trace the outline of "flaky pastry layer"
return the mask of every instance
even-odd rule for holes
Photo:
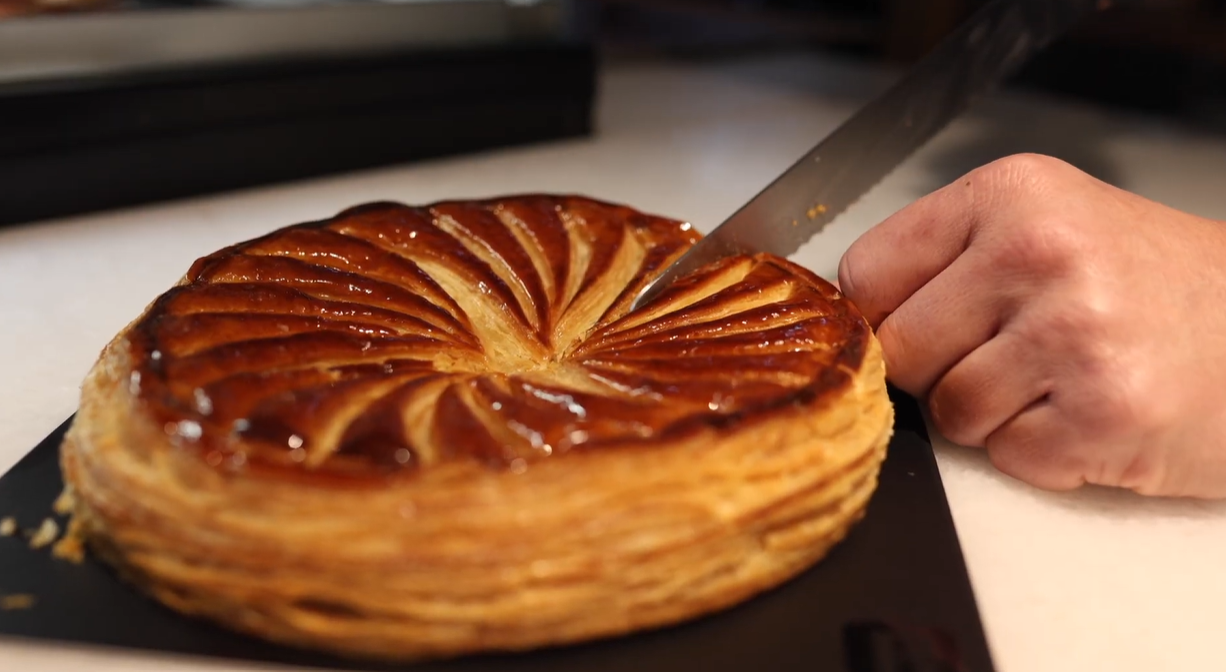
[[[894,423],[879,344],[858,314],[823,280],[783,260],[747,257],[700,274],[639,314],[625,315],[628,297],[659,268],[616,268],[657,252],[660,260],[680,254],[696,237],[657,224],[636,242],[645,253],[608,264],[610,298],[578,324],[563,311],[539,310],[532,326],[548,336],[509,338],[514,348],[543,348],[543,364],[529,363],[541,398],[568,411],[567,437],[581,431],[587,441],[537,454],[561,410],[525,406],[518,416],[532,432],[485,433],[506,442],[503,461],[453,443],[464,434],[414,434],[413,419],[450,417],[436,407],[404,406],[405,432],[385,452],[412,454],[404,469],[330,468],[327,460],[355,430],[307,422],[285,430],[292,439],[209,432],[208,420],[142,391],[175,389],[177,371],[200,377],[201,368],[172,369],[159,386],[149,385],[151,351],[172,359],[174,348],[147,341],[150,321],[165,318],[157,302],[108,346],[85,381],[80,410],[61,451],[65,479],[76,495],[77,519],[93,550],[138,587],[176,610],[277,642],[357,656],[409,660],[572,643],[671,624],[724,608],[779,584],[820,560],[865,513]],[[456,371],[462,358],[447,358],[432,375],[464,375],[445,384],[462,386],[487,375],[513,391],[524,360],[499,356],[497,329],[473,328],[441,339],[478,345],[473,370]],[[643,399],[575,382],[576,372],[617,371],[656,393]],[[646,429],[633,432],[575,410],[583,393],[614,416],[640,403]],[[458,325],[480,322],[479,305],[462,296],[448,309]],[[277,454],[303,449],[304,438],[315,438],[321,460],[277,460]],[[349,424],[380,403],[380,395],[366,395],[340,415]],[[482,410],[480,394],[457,395],[484,425],[505,420]],[[575,263],[573,246],[567,258],[537,254],[534,269]],[[633,211],[608,206],[603,226],[623,225]],[[767,295],[743,285],[757,268],[767,273]],[[353,365],[331,352],[317,363],[320,371]],[[722,372],[715,362],[734,350],[744,367]],[[248,347],[231,324],[227,343],[207,347]],[[739,389],[752,390],[752,404],[734,401]],[[204,427],[184,440],[183,421]],[[695,377],[689,386],[676,384],[679,370]],[[193,342],[184,357],[196,356],[204,346]],[[582,209],[607,206],[580,200]],[[702,367],[702,346],[712,363]]]

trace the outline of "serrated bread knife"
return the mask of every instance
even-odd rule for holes
[[[902,80],[861,109],[734,214],[672,264],[636,298],[633,309],[641,307],[677,279],[726,256],[763,252],[785,257],[795,252],[963,111],[978,96],[985,93],[1090,12],[1107,4],[1104,0],[993,0],[973,15],[912,69]]]

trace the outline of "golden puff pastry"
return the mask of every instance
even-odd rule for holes
[[[786,260],[765,255],[733,257],[691,274],[634,314],[627,310],[639,290],[700,237],[684,223],[581,197],[529,195],[415,207],[383,203],[356,207],[328,220],[292,226],[206,256],[109,344],[85,381],[79,414],[61,449],[64,475],[75,496],[75,523],[95,553],[142,590],[178,611],[276,642],[361,657],[410,660],[561,645],[675,623],[733,605],[794,576],[822,558],[865,513],[894,424],[879,344],[859,312],[827,282]]]

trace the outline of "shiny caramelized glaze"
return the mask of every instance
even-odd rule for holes
[[[636,292],[699,238],[687,224],[580,197],[524,196],[485,201],[447,202],[421,207],[379,203],[354,208],[326,221],[296,225],[197,260],[182,283],[158,299],[131,331],[130,349],[135,365],[130,387],[179,446],[196,446],[207,463],[226,469],[268,469],[351,478],[405,474],[449,460],[471,460],[514,471],[576,451],[651,443],[706,426],[752,421],[756,414],[819,396],[847,384],[862,358],[869,331],[858,313],[830,284],[785,260],[763,255],[731,258],[682,280],[637,313],[626,314]]]

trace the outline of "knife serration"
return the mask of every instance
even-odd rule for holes
[[[1095,7],[1107,4],[1102,0],[993,0],[968,19],[892,87],[857,112],[738,211],[678,259],[637,297],[632,309],[637,309],[677,279],[721,258],[737,254],[766,252],[783,257],[791,255],[966,109],[979,96],[987,92]]]

